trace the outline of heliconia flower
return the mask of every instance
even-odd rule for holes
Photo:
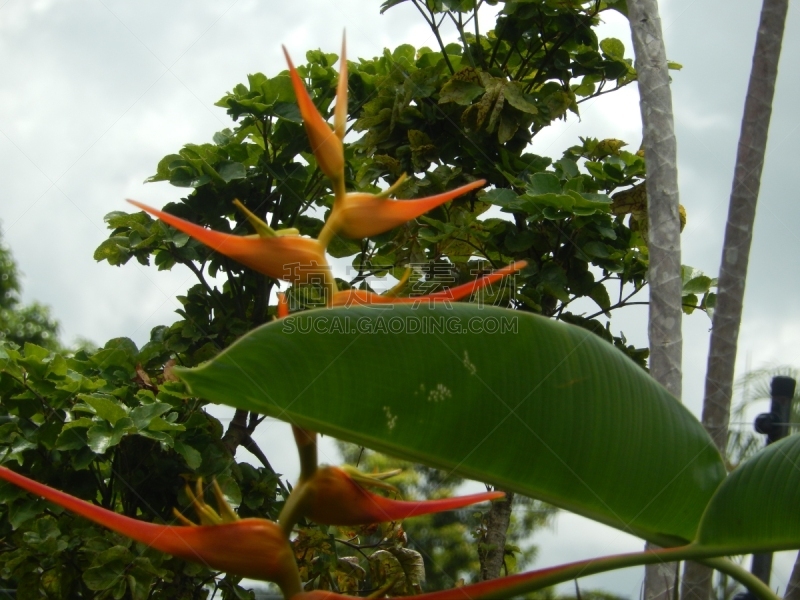
[[[336,196],[344,193],[344,153],[342,139],[344,135],[347,106],[347,68],[345,52],[345,44],[343,40],[339,77],[337,88],[337,103],[334,112],[335,132],[327,123],[316,108],[285,47],[283,49],[289,68],[291,80],[310,145],[321,171],[332,180]]]
[[[391,293],[382,295],[364,290],[357,290],[353,289],[336,292],[333,297],[332,306],[351,306],[360,305],[365,306],[385,304],[418,304],[456,301],[470,296],[479,290],[498,281],[505,277],[521,270],[528,265],[523,259],[473,281],[454,287],[431,293],[426,295],[402,297],[395,296]]]
[[[258,272],[274,278],[294,283],[308,283],[312,277],[320,277],[325,281],[331,280],[330,270],[326,260],[324,250],[317,240],[297,235],[296,230],[274,231],[265,223],[245,209],[245,213],[258,232],[256,235],[238,236],[211,230],[134,200],[127,201],[224,255],[229,257]],[[238,207],[245,208],[239,202]]]
[[[212,569],[247,577],[277,583],[288,599],[301,591],[301,585],[292,549],[282,529],[271,521],[253,518],[239,519],[230,508],[224,509],[220,502],[221,516],[203,502],[201,493],[193,500],[201,515],[201,522],[216,522],[221,524],[193,526],[171,526],[148,523],[118,514],[37,482],[4,467],[0,467],[0,478],[25,489],[85,518],[141,543],[171,555],[200,564]],[[215,489],[218,499],[222,493]]]
[[[379,194],[374,194],[355,192],[346,194],[336,199],[332,210],[319,237],[319,241],[326,247],[333,236],[337,234],[348,238],[357,239],[378,235],[410,221],[448,201],[485,185],[486,181],[481,179],[443,193],[423,198],[407,200],[396,200],[387,198],[403,181],[403,176],[392,187]]]
[[[319,524],[348,526],[400,520],[411,517],[461,508],[477,503],[504,497],[504,492],[487,492],[458,497],[418,501],[408,501],[394,500],[368,491],[363,486],[379,487],[395,489],[378,478],[363,474],[349,473],[340,468],[328,466],[318,468],[311,478],[297,484],[304,487],[298,493],[299,500],[297,506],[298,513]]]

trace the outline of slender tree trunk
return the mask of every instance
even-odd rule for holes
[[[745,283],[757,201],[765,152],[784,26],[789,0],[764,0],[742,123],[720,270],[717,304],[713,317],[703,413],[703,422],[721,452],[725,453],[739,328],[741,318]]]
[[[679,400],[682,383],[681,364],[682,357],[681,308],[682,288],[681,273],[679,202],[677,179],[677,154],[673,120],[672,103],[666,54],[656,0],[629,0],[628,7],[639,87],[647,177],[649,232],[649,265],[650,309],[649,315],[650,369],[652,376]],[[659,564],[646,567],[644,600],[672,600],[676,578],[677,566],[673,564]]]
[[[789,0],[764,0],[762,9],[742,122],[721,263],[716,308],[713,316],[702,419],[704,425],[723,456],[726,452],[737,343],[742,312],[744,291],[757,202],[763,165],[784,28]],[[686,600],[708,600],[711,592],[711,570],[702,565],[687,562],[683,577],[682,598]]]
[[[506,538],[512,512],[512,507],[514,496],[513,492],[506,492],[506,498],[499,501],[493,502],[486,519],[486,531],[483,541],[485,551],[479,551],[479,556],[481,568],[480,581],[495,579],[500,577],[504,562]]]

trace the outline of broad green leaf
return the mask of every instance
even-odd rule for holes
[[[800,435],[793,435],[767,447],[733,471],[719,488],[711,500],[701,522],[696,543],[701,546],[723,550],[720,554],[727,555],[774,551],[800,548],[800,470]]]
[[[40,498],[27,498],[16,502],[9,507],[8,520],[14,530],[16,529],[40,513],[43,505],[45,501]]]
[[[94,260],[99,261],[107,260],[112,265],[119,266],[117,265],[125,264],[130,257],[130,252],[126,246],[129,242],[127,237],[119,236],[113,236],[108,239],[103,241],[94,252],[93,256]]]
[[[407,0],[385,0],[381,6],[380,13],[383,14],[386,10],[405,1]]]
[[[526,194],[521,198],[525,201],[532,207],[539,206],[545,206],[581,215],[591,215],[597,212],[610,212],[611,208],[611,203],[603,198],[608,198],[598,194],[581,193],[571,190],[567,190],[566,193],[544,193],[537,195]]]
[[[157,417],[152,419],[147,429],[152,432],[174,432],[185,431],[185,426],[179,423],[175,423],[168,421],[161,417]]]
[[[565,157],[553,163],[557,170],[561,171],[567,179],[578,176],[579,174],[579,170],[576,161]]]
[[[702,274],[701,276],[696,277],[683,284],[683,294],[701,294],[706,292],[710,289],[712,282],[711,278]]]
[[[602,283],[597,283],[591,288],[589,295],[598,305],[604,311],[610,308],[611,304],[607,289],[605,287]]]
[[[591,241],[584,244],[582,248],[583,252],[590,256],[601,258],[609,258],[610,255],[609,248],[606,244],[598,241]],[[608,306],[602,307],[607,308]]]
[[[504,208],[520,208],[520,203],[517,195],[513,190],[506,188],[495,188],[480,196],[481,200],[491,202],[491,203]]]
[[[305,312],[266,325],[245,336],[204,366],[178,371],[193,393],[209,400],[268,415],[406,459],[448,470],[552,503],[619,528],[664,543],[692,539],[705,506],[725,474],[723,462],[703,428],[687,410],[622,353],[588,331],[527,313],[459,303],[449,306],[401,306],[324,309]]]
[[[599,43],[600,49],[607,55],[613,58],[622,60],[624,57],[624,44],[619,40],[615,38],[606,38]]]
[[[529,194],[536,196],[536,195],[551,194],[560,194],[562,190],[561,184],[558,178],[553,173],[535,173],[530,178],[530,182],[527,188]]]
[[[117,421],[113,427],[102,421],[89,428],[87,432],[88,446],[97,454],[102,454],[109,448],[117,445],[129,429],[134,429],[133,421],[130,418],[126,417]]]
[[[79,398],[93,409],[94,414],[107,421],[113,426],[121,418],[127,417],[128,413],[124,406],[121,404],[112,396],[104,394],[79,394]]]
[[[477,97],[485,92],[485,88],[473,82],[458,80],[451,80],[444,84],[440,92],[439,104],[443,104],[451,102],[461,105],[469,105]]]
[[[60,451],[75,450],[79,449],[87,445],[87,437],[86,430],[94,425],[94,420],[84,417],[65,424],[55,443],[55,449]],[[76,428],[80,428],[79,432]]]
[[[199,468],[202,462],[202,456],[197,450],[189,445],[179,441],[174,442],[174,448],[184,459],[186,463],[191,469],[195,469]]]
[[[140,430],[148,427],[153,419],[167,412],[172,409],[171,405],[161,402],[157,402],[150,404],[142,404],[131,411],[130,416],[135,427]]]
[[[88,588],[94,591],[100,591],[108,589],[117,584],[120,580],[124,582],[123,578],[127,566],[130,562],[130,552],[122,546],[115,546],[95,557],[94,566],[86,570],[83,575],[83,579]]]
[[[531,114],[537,114],[538,110],[533,103],[526,99],[518,84],[515,82],[510,82],[503,87],[504,97],[509,104],[520,111]]]
[[[242,163],[230,161],[225,161],[216,167],[220,177],[227,183],[235,179],[241,179],[246,177],[246,169]]]

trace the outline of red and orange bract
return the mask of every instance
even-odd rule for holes
[[[258,235],[240,236],[218,232],[198,225],[134,200],[127,200],[132,204],[197,240],[214,250],[262,274],[292,283],[306,283],[314,276],[330,279],[330,272],[323,249],[317,240],[297,235],[287,235],[271,237],[262,237]]]
[[[299,592],[300,582],[293,553],[280,527],[271,521],[252,518],[218,525],[182,526],[158,525],[137,520],[118,514],[37,482],[4,467],[0,467],[0,478],[12,483],[31,493],[42,497],[83,517],[158,550],[211,568],[246,577],[270,581],[279,585],[288,598]]]
[[[385,198],[380,195],[365,193],[349,193],[336,200],[326,225],[326,230],[349,238],[358,239],[375,236],[390,230],[418,217],[448,201],[485,185],[487,181],[480,179],[446,192],[424,198],[404,200],[396,200]],[[320,237],[323,244],[328,243],[321,233]]]
[[[326,525],[350,526],[392,521],[444,511],[454,510],[478,503],[498,499],[505,496],[505,492],[487,492],[457,497],[417,501],[407,501],[395,500],[370,492],[360,485],[342,469],[330,466],[318,468],[309,480],[301,483],[303,499],[298,507],[303,515],[315,522]]]
[[[364,290],[346,290],[335,293],[332,304],[334,306],[351,306],[360,305],[365,306],[387,304],[420,304],[429,303],[433,304],[437,302],[446,303],[466,298],[483,288],[496,282],[505,277],[521,270],[527,266],[527,261],[517,261],[511,265],[507,266],[476,280],[454,287],[424,295],[416,296],[400,297],[378,294]]]
[[[322,172],[334,182],[335,189],[344,191],[344,151],[341,137],[331,128],[318,111],[292,62],[287,50],[283,47],[284,54],[288,63],[291,80],[305,128],[313,153]],[[342,138],[344,133],[344,118],[347,108],[347,73],[344,42],[342,51],[337,99],[337,107],[335,111],[337,130],[341,130]],[[340,97],[344,91],[344,98]]]

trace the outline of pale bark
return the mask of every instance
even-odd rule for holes
[[[639,87],[647,177],[649,232],[648,246],[650,263],[648,277],[650,292],[649,332],[650,352],[650,371],[653,377],[677,398],[681,398],[682,320],[681,301],[682,297],[679,205],[677,177],[677,154],[667,60],[656,0],[629,0],[628,7]],[[673,564],[659,564],[646,567],[644,600],[672,600],[676,578],[677,566]]]
[[[713,319],[702,421],[723,453],[727,442],[728,425],[734,375],[734,368],[751,240],[765,152],[784,26],[789,0],[764,0],[742,123],[720,270],[717,303]]]
[[[784,27],[789,0],[764,0],[758,31],[742,121],[719,277],[717,303],[712,322],[712,330],[708,361],[702,421],[723,456],[726,452],[738,335],[742,313],[746,277],[757,202],[763,165]],[[687,562],[684,572],[682,591],[682,600],[709,600],[711,593],[711,570],[702,565]]]

